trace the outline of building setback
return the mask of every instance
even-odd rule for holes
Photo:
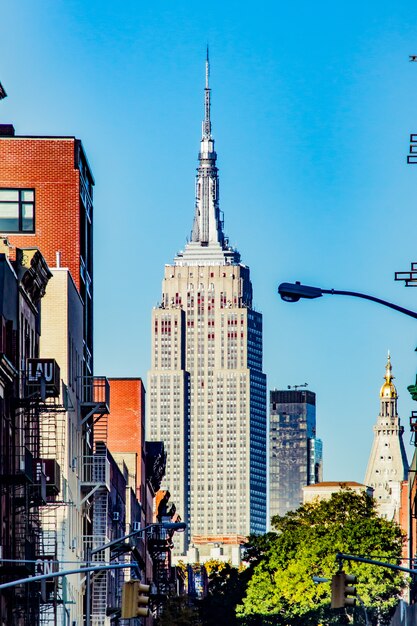
[[[385,376],[385,381],[380,390],[380,410],[374,430],[374,438],[365,478],[365,483],[374,489],[374,496],[379,514],[383,517],[400,522],[401,494],[403,481],[407,480],[408,472],[408,463],[403,441],[403,435],[404,429],[401,425],[397,410],[397,392],[393,380],[391,360],[388,353]]]
[[[306,390],[272,390],[270,394],[270,450],[269,473],[269,496],[270,518],[276,515],[282,516],[291,510],[295,510],[303,503],[303,487],[322,481],[322,441],[316,438],[316,393]]]
[[[251,532],[262,533],[266,527],[266,378],[262,370],[262,315],[253,308],[249,268],[241,263],[239,253],[231,247],[223,231],[223,223],[219,205],[219,185],[210,115],[209,64],[206,60],[205,113],[196,182],[196,207],[191,239],[170,265],[165,266],[161,304],[152,312],[152,361],[148,379],[148,440],[164,440],[167,453],[167,474],[162,486],[169,491],[180,517],[189,523],[189,533],[183,539],[178,551],[184,553],[191,538],[194,544],[239,542]]]

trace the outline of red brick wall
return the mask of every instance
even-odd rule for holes
[[[108,435],[107,444],[111,452],[135,452],[137,456],[137,492],[139,500],[144,504],[145,500],[144,482],[145,476],[145,459],[144,455],[145,427],[145,407],[144,403],[145,393],[141,378],[110,378],[110,413],[108,421]]]
[[[408,553],[409,547],[408,543],[409,529],[409,487],[408,480],[404,480],[406,481],[402,481],[401,488],[401,498],[399,514],[399,524],[404,533],[405,537],[403,547],[402,555],[405,560],[403,564],[405,567],[409,567],[407,558],[409,557]]]
[[[21,248],[30,247],[39,248],[50,267],[56,266],[56,252],[61,251],[61,266],[69,268],[76,285],[80,290],[79,263],[80,254],[79,177],[79,171],[74,167],[75,149],[75,138],[40,138],[0,137],[0,187],[35,188],[35,234],[9,235],[10,244]]]

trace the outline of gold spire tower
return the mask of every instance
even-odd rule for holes
[[[397,412],[397,403],[398,395],[393,380],[391,359],[389,351],[385,371],[384,382],[380,390],[380,410],[374,430],[374,439],[365,478],[365,484],[374,488],[374,498],[377,504],[379,514],[383,517],[399,521],[399,513],[401,490],[401,484],[406,479],[408,471],[408,463],[402,438],[404,430]]]

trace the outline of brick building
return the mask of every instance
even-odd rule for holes
[[[67,267],[70,271],[84,304],[84,375],[93,374],[93,234],[92,229],[93,211],[92,190],[94,182],[81,141],[73,137],[42,137],[16,136],[12,125],[0,125],[0,233],[7,234],[12,246],[23,247],[35,247],[40,249],[49,267]]]
[[[7,246],[2,245],[0,252],[0,520],[0,542],[1,548],[0,579],[1,583],[35,574],[34,561],[43,554],[43,538],[41,530],[40,508],[47,500],[46,477],[42,470],[40,437],[41,427],[41,414],[45,404],[37,390],[28,390],[25,372],[21,365],[29,359],[39,364],[40,302],[51,274],[41,254],[34,249],[16,250],[16,260],[10,263]],[[31,626],[39,623],[41,597],[39,586],[35,583],[13,587],[0,593],[0,623],[18,626]]]
[[[135,453],[135,488],[139,499],[142,503],[145,498],[144,490],[145,467],[145,389],[141,378],[109,378],[112,402],[110,418],[108,428],[108,445],[112,452],[123,453]]]
[[[81,142],[74,137],[40,137],[16,136],[12,125],[0,125],[0,232],[9,241],[8,252],[13,262],[20,247],[40,250],[53,274],[50,288],[45,298],[45,315],[42,319],[42,332],[39,341],[39,356],[52,356],[58,351],[62,362],[61,382],[65,391],[58,400],[61,408],[54,415],[49,409],[40,414],[41,425],[39,447],[44,463],[55,463],[59,466],[63,488],[61,508],[47,499],[42,503],[40,536],[44,544],[38,555],[61,561],[82,561],[85,555],[85,546],[92,534],[101,490],[110,488],[109,481],[98,481],[100,463],[107,468],[106,460],[95,454],[94,441],[96,434],[106,423],[109,401],[107,379],[93,377],[93,251],[92,228],[93,211],[92,196],[93,180]],[[75,576],[44,601],[39,623],[44,626],[61,623],[62,601],[69,600],[72,621],[82,620],[84,586],[80,577]]]

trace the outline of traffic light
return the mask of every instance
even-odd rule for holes
[[[131,580],[124,583],[122,590],[122,602],[121,615],[122,619],[128,619],[136,617],[147,617],[149,614],[149,610],[147,607],[149,600],[148,594],[150,589],[150,585],[145,585],[136,580]]]
[[[356,588],[350,584],[355,583],[357,580],[356,576],[346,574],[342,569],[332,577],[331,592],[331,608],[342,608],[346,606],[355,606],[356,602],[356,598],[348,597],[356,595]]]
[[[149,598],[148,594],[150,590],[150,585],[139,583],[137,590],[137,611],[136,615],[144,617],[148,617],[150,612],[147,606],[149,602]]]

